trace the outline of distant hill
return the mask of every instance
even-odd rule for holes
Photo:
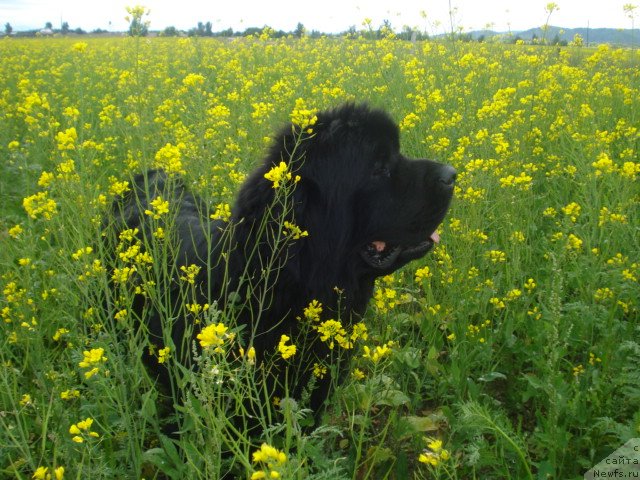
[[[627,29],[599,28],[578,28],[572,29],[553,26],[549,26],[545,34],[541,27],[517,32],[496,32],[487,30],[468,32],[473,39],[485,38],[486,39],[497,36],[508,38],[509,37],[518,38],[523,40],[529,42],[536,38],[539,39],[545,38],[549,41],[556,39],[562,42],[571,42],[577,33],[582,37],[585,44],[599,44],[606,43],[614,45],[626,46],[639,45],[640,41],[640,31]]]

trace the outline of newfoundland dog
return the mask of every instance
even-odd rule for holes
[[[166,202],[171,213],[163,233],[173,247],[153,256],[155,272],[158,261],[162,263],[153,281],[156,294],[139,294],[131,307],[144,325],[149,344],[159,347],[170,345],[173,358],[189,366],[198,333],[206,326],[184,308],[184,304],[210,304],[221,314],[214,318],[236,332],[235,345],[254,352],[256,365],[268,362],[269,370],[263,377],[267,395],[299,398],[307,391],[308,406],[315,411],[321,406],[339,369],[330,367],[336,351],[306,319],[322,311],[315,324],[333,318],[347,331],[364,314],[374,289],[374,281],[425,255],[439,239],[437,229],[445,216],[452,197],[456,172],[451,166],[424,159],[409,159],[400,152],[398,126],[385,112],[358,104],[348,104],[317,114],[315,124],[302,128],[296,125],[285,126],[275,138],[265,160],[245,179],[228,219],[217,218],[205,200],[193,194],[177,176],[161,170],[150,170],[135,177],[130,191],[115,201],[111,230],[117,239],[125,230],[134,232],[144,246],[157,234],[159,204]],[[163,385],[170,387],[172,380],[157,359],[146,359]],[[329,365],[326,374],[313,376],[312,369],[319,364]],[[312,301],[317,313],[309,315],[308,307]]]

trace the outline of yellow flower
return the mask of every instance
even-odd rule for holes
[[[85,42],[77,42],[72,45],[73,52],[74,51],[81,53],[85,52],[85,51],[88,46],[89,45]]]
[[[577,251],[581,250],[583,245],[583,241],[577,236],[573,234],[569,234],[567,240],[566,249],[571,250]]]
[[[424,280],[432,277],[432,274],[430,270],[429,266],[425,266],[425,267],[417,269],[415,273],[415,280],[418,284]]]
[[[46,480],[51,477],[49,476],[51,475],[47,475],[48,469],[47,467],[42,467],[42,466],[37,468],[32,477],[32,479],[41,480]]]
[[[311,134],[313,130],[311,128],[317,121],[317,117],[314,110],[306,108],[303,98],[298,98],[295,102],[295,107],[291,114],[291,118],[292,124],[298,126],[301,130],[306,131],[307,134]]]
[[[23,206],[30,218],[37,219],[40,215],[47,220],[50,220],[57,212],[57,205],[55,201],[47,196],[49,195],[47,191],[42,191],[23,199]]]
[[[83,443],[86,437],[99,438],[100,435],[96,432],[91,430],[94,421],[91,417],[86,419],[75,424],[72,424],[69,429],[69,434],[73,435],[72,440],[77,443]]]
[[[107,361],[107,357],[104,354],[104,348],[97,348],[89,351],[84,351],[83,354],[84,358],[78,365],[82,368],[90,368],[90,370],[86,371],[84,375],[86,379],[90,378],[100,372],[98,365]]]
[[[250,478],[254,480],[267,478],[272,479],[277,479],[281,477],[281,468],[287,461],[287,457],[285,453],[263,442],[259,450],[255,451],[252,456],[253,463],[260,464],[262,468],[254,472]]]
[[[273,182],[273,188],[275,189],[279,188],[284,182],[293,180],[296,183],[300,181],[300,176],[293,177],[288,165],[283,161],[281,161],[278,166],[272,167],[265,175],[264,173],[264,178]]]
[[[125,193],[130,190],[129,183],[128,181],[119,181],[114,177],[109,177],[110,185],[108,189],[108,193],[113,196],[121,196]]]
[[[250,365],[255,365],[256,353],[255,347],[251,346],[246,353],[246,358],[245,355],[245,350],[241,347],[239,348],[239,352],[241,357],[245,357]]]
[[[332,349],[334,348],[334,340],[336,340],[341,344],[344,339],[346,332],[340,322],[332,319],[321,323],[318,327],[316,327],[322,341],[325,342],[329,341],[329,348]]]
[[[531,278],[530,278],[525,282],[524,287],[530,294],[536,287],[536,285],[535,281]]]
[[[169,203],[166,199],[165,201],[160,195],[150,202],[150,206],[154,209],[149,211],[149,209],[145,210],[145,214],[150,216],[154,219],[159,219],[163,215],[169,212]]]
[[[56,136],[57,145],[58,149],[62,151],[71,150],[75,150],[75,143],[78,137],[75,127],[71,127],[63,132],[58,132]]]
[[[77,390],[66,390],[62,392],[61,391],[60,397],[61,399],[66,400],[72,400],[80,397],[80,392]]]
[[[443,449],[443,442],[440,440],[434,440],[426,438],[425,440],[428,442],[427,447],[420,455],[418,459],[419,462],[427,464],[427,465],[436,466],[442,461],[446,461],[450,458],[450,454],[447,450]]]
[[[376,346],[373,350],[368,346],[365,345],[363,348],[364,351],[363,358],[367,358],[371,360],[374,364],[379,362],[383,358],[391,354],[391,349],[389,348],[393,342],[388,342],[387,344],[380,346]]]
[[[162,364],[166,362],[170,357],[170,351],[171,351],[170,347],[164,347],[158,351],[158,363]]]
[[[501,263],[506,261],[506,256],[505,252],[497,250],[491,250],[485,253],[485,257],[491,261],[493,263]]]
[[[199,340],[201,347],[206,348],[215,347],[215,352],[222,352],[221,346],[224,344],[224,339],[228,337],[226,333],[228,329],[222,322],[217,324],[212,324],[202,329],[202,331],[195,337]]]
[[[575,202],[572,202],[562,208],[563,213],[568,216],[571,220],[574,224],[577,220],[577,219],[581,212],[581,206]]]
[[[285,220],[283,234],[288,237],[293,238],[291,239],[297,240],[301,238],[306,237],[309,235],[307,231],[302,231],[300,227],[290,222],[286,221]]]
[[[181,280],[185,281],[190,284],[195,284],[195,279],[201,269],[201,267],[194,264],[187,266],[181,266],[180,269],[185,275],[180,277]]]
[[[19,258],[18,260],[18,264],[21,266],[29,266],[31,263],[31,259],[29,258]]]
[[[427,464],[427,465],[436,466],[438,465],[438,457],[432,453],[431,452],[427,452],[425,453],[421,453],[418,458],[419,462]]]
[[[131,267],[115,268],[112,275],[112,280],[116,283],[123,283],[127,282],[136,271],[136,266]]]
[[[309,304],[304,310],[304,315],[307,320],[312,321],[318,321],[322,312],[322,304],[316,300],[312,300]]]
[[[210,218],[216,220],[221,220],[225,222],[229,221],[231,217],[231,211],[229,203],[220,203],[216,205],[215,210],[213,214],[211,214]]]
[[[203,85],[205,80],[205,77],[199,74],[195,74],[191,73],[184,78],[182,82],[184,86],[191,87],[200,86],[198,85]]]
[[[365,374],[360,369],[356,368],[355,368],[352,373],[353,378],[357,380],[361,380],[361,379],[365,378]]]
[[[155,156],[155,166],[163,169],[171,176],[177,174],[184,175],[186,172],[183,167],[182,162],[182,150],[186,147],[184,143],[180,143],[175,145],[168,143],[158,151]]]
[[[18,224],[12,227],[8,230],[8,234],[13,238],[17,238],[19,235],[23,233],[23,229],[22,229],[21,225]]]
[[[84,351],[83,354],[84,358],[78,365],[83,368],[86,368],[94,364],[103,362],[107,361],[107,357],[104,356],[104,348],[96,348],[89,351]]]
[[[57,342],[60,341],[61,337],[66,334],[69,333],[69,330],[65,328],[58,328],[52,337],[53,340]]]
[[[313,370],[313,375],[318,378],[321,379],[326,375],[327,371],[327,367],[323,365],[316,363],[314,363]]]
[[[283,359],[287,359],[295,355],[297,349],[295,345],[285,345],[290,339],[290,337],[286,335],[282,335],[278,345],[278,349]]]

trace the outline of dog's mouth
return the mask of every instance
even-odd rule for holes
[[[420,258],[433,248],[434,244],[440,243],[440,236],[436,230],[426,240],[415,245],[404,246],[378,240],[368,243],[360,250],[360,254],[364,261],[370,266],[376,269],[386,269],[392,266],[399,260],[404,262]]]

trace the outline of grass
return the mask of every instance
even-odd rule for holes
[[[278,472],[284,478],[576,478],[640,431],[640,334],[638,328],[640,259],[638,161],[640,94],[639,52],[602,46],[597,49],[352,39],[222,39],[68,39],[1,41],[0,194],[0,314],[0,472],[7,478],[103,478],[214,478],[232,462],[240,477]],[[365,321],[369,337],[356,345],[347,382],[335,388],[321,425],[308,430],[304,399],[284,403],[274,416],[266,409],[260,419],[265,434],[255,439],[229,419],[229,399],[261,394],[246,356],[241,357],[232,337],[224,337],[224,354],[201,355],[202,374],[179,371],[188,400],[183,407],[180,440],[162,435],[160,396],[140,360],[146,337],[126,311],[119,319],[106,317],[103,307],[115,266],[100,244],[102,219],[110,203],[137,171],[159,164],[182,174],[221,216],[244,177],[264,154],[268,137],[297,107],[326,108],[347,100],[364,100],[386,109],[399,120],[405,154],[450,162],[460,171],[454,206],[441,231],[442,243],[433,254],[380,281]],[[147,267],[157,278],[168,275],[161,248]],[[215,308],[198,313],[206,324],[229,323]]]

